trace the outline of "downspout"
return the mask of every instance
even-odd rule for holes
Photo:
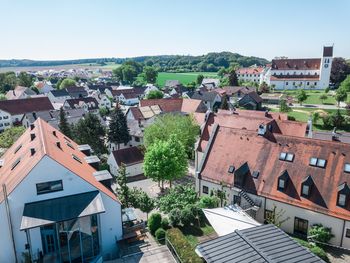
[[[6,189],[6,185],[4,184],[2,185],[3,191],[5,204],[7,217],[8,221],[8,225],[10,233],[13,250],[15,259],[15,262],[18,263],[16,251],[16,246],[15,244],[13,230],[12,223],[9,206],[7,193]]]
[[[343,220],[342,237],[341,235],[341,239],[340,246],[341,248],[343,244],[344,235],[345,225],[345,220]]]

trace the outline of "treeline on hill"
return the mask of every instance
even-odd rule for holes
[[[221,67],[228,68],[232,64],[237,64],[240,66],[245,67],[253,65],[264,65],[269,62],[263,58],[243,56],[237,53],[225,52],[221,52],[219,53],[209,53],[205,55],[199,56],[162,55],[158,56],[146,56],[130,58],[110,58],[88,59],[53,61],[16,60],[0,60],[0,67],[17,67],[40,66],[51,66],[75,64],[95,63],[102,64],[109,62],[120,64],[128,60],[142,63],[148,66],[154,66],[162,71],[175,72],[195,72],[199,71],[206,72],[217,72]]]

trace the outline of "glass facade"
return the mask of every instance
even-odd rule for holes
[[[64,263],[87,262],[93,262],[96,257],[100,255],[99,233],[98,216],[97,214],[89,216],[83,217],[61,222],[46,226],[40,228],[43,248],[43,262],[60,262]]]

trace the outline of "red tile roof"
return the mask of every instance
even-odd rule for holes
[[[205,110],[203,106],[203,104],[200,100],[188,99],[176,98],[173,98],[169,99],[148,99],[142,100],[140,101],[140,105],[141,107],[148,106],[159,105],[159,106],[164,113],[176,112],[192,113],[197,112],[205,112]]]
[[[144,120],[144,118],[141,112],[138,107],[130,107],[129,109],[131,112],[135,120]]]
[[[3,166],[0,169],[0,185],[4,184],[6,185],[8,194],[10,194],[26,177],[35,166],[39,163],[41,159],[47,156],[66,168],[114,200],[118,202],[117,196],[95,179],[93,174],[96,170],[92,167],[84,160],[85,154],[78,150],[78,144],[65,137],[61,132],[57,130],[41,119],[40,118],[34,122],[34,129],[28,128],[24,134],[11,146],[1,158],[4,162]],[[12,169],[12,165],[20,157],[20,161],[14,169]],[[0,204],[4,198],[1,187],[0,192]],[[81,163],[72,158],[72,153],[81,160]],[[56,142],[60,142],[61,148],[57,148]],[[15,150],[19,145],[23,146],[15,153]],[[35,154],[31,155],[31,148],[35,149]],[[31,134],[35,134],[35,138],[31,141]],[[69,140],[72,148],[65,143]],[[53,133],[55,130],[56,136]]]
[[[241,68],[237,70],[236,71],[237,74],[259,74],[263,72],[264,68],[262,67],[255,67],[257,68],[252,67],[250,68]]]
[[[320,69],[321,59],[317,58],[313,58],[315,59],[276,59],[272,60],[272,70],[316,70]]]
[[[227,127],[219,126],[214,137],[201,171],[202,179],[218,183],[222,182],[232,186],[235,174],[228,173],[229,166],[234,165],[237,169],[247,162],[250,171],[244,175],[244,184],[240,187],[248,192],[293,205],[339,218],[350,221],[350,204],[345,208],[337,207],[337,187],[345,182],[350,185],[350,176],[343,171],[345,163],[350,163],[350,147],[346,143],[332,142],[274,134],[270,139],[258,135],[256,131],[238,129]],[[309,198],[301,197],[301,182],[310,175],[315,183]],[[290,179],[285,192],[277,190],[278,178],[284,171],[288,172]],[[313,167],[308,164],[311,157],[321,158],[327,160],[326,168]],[[278,160],[281,152],[294,153],[294,160],[290,162]],[[258,179],[253,179],[251,175],[255,171],[259,171]]]
[[[112,152],[115,159],[119,167],[122,163],[125,164],[127,166],[143,162],[144,156],[144,155],[141,149],[140,148],[135,146],[136,147],[131,147],[118,150]]]
[[[39,97],[35,98],[20,99],[10,100],[4,100],[0,101],[0,109],[9,113],[12,115],[14,115],[28,113],[36,111],[39,111],[54,110],[54,108],[51,103],[48,97]]]

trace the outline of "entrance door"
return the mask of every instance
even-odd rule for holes
[[[43,246],[44,254],[45,255],[54,253],[57,249],[57,242],[56,233],[56,229],[54,225],[48,225],[50,226],[41,227],[41,234]]]

